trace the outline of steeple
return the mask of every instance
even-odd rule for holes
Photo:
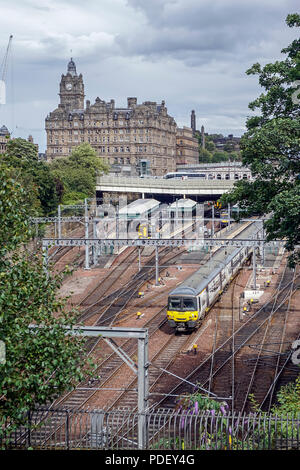
[[[84,109],[84,86],[83,81],[82,74],[77,75],[76,66],[72,58],[71,59],[68,64],[67,71],[67,75],[62,75],[60,85],[60,94],[59,92],[60,100],[60,105],[68,109],[68,112],[73,110]]]
[[[71,58],[70,62],[68,64],[68,70],[67,68],[68,74],[69,72],[72,76],[76,76],[77,75],[76,70],[76,66],[73,60],[73,58]]]

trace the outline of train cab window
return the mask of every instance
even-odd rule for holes
[[[183,298],[183,310],[197,310],[197,304],[196,299],[192,298]]]
[[[170,297],[169,300],[169,309],[172,310],[180,309],[181,307],[181,298]]]

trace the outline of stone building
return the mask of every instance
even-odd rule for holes
[[[38,144],[35,143],[33,139],[32,135],[29,135],[27,141],[34,145],[36,149],[37,153],[38,155],[39,153],[39,148]]]
[[[127,108],[116,108],[114,99],[106,102],[98,97],[92,105],[88,99],[84,104],[85,93],[82,74],[77,75],[75,62],[71,59],[68,66],[66,75],[61,75],[60,88],[60,102],[57,108],[46,117],[47,148],[46,153],[48,161],[58,157],[67,157],[75,147],[84,142],[88,142],[97,151],[98,155],[111,165],[117,164],[134,166],[139,174],[147,172],[153,175],[161,175],[176,169],[176,131],[177,127],[174,119],[168,115],[164,100],[160,104],[148,101],[138,105],[136,97],[127,98]]]
[[[3,125],[0,129],[0,154],[1,154],[5,153],[6,149],[7,141],[8,141],[10,137],[10,133],[5,125]]]
[[[194,136],[194,132],[193,128],[190,128],[185,126],[182,128],[177,128],[176,139],[176,165],[193,165],[199,163],[199,146],[198,139]]]

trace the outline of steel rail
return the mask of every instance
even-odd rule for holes
[[[260,315],[261,311],[269,305],[272,300],[268,300],[251,318],[248,319],[246,323],[236,330],[235,335],[240,332],[256,318]],[[234,354],[236,354],[252,337],[269,318],[268,315],[267,319],[262,322],[246,339],[239,347],[235,349]],[[210,354],[199,366],[187,375],[186,379],[189,379],[196,373],[210,360],[212,355]],[[173,394],[182,384],[180,383],[175,386],[172,389],[166,396],[166,397],[157,403],[157,407],[162,403],[168,398],[169,394]],[[233,339],[230,335],[215,351],[215,355],[219,351]],[[232,355],[229,356],[224,363],[212,374],[213,378],[219,370],[221,370],[226,363],[231,359]],[[273,314],[277,312],[286,301],[288,297],[287,295],[285,298],[273,313]],[[290,281],[285,287],[281,289],[282,293],[291,283]],[[200,385],[203,387],[207,383],[209,379],[208,379]],[[298,274],[297,278],[300,276]],[[295,289],[294,293],[297,291]]]
[[[110,362],[112,357],[116,355],[117,362],[120,362],[119,366],[113,369],[112,373],[106,378],[102,384],[103,385],[107,384],[110,379],[117,374],[120,369],[124,366],[124,362],[117,356],[115,352],[112,352],[110,356],[105,359],[97,368],[94,372],[99,373],[104,364]],[[164,307],[154,316],[158,321],[157,325],[153,325],[153,317],[148,321],[144,327],[148,326],[153,328],[151,332],[149,330],[149,337],[153,335],[160,327],[160,326],[166,322],[166,318],[160,321],[159,317],[164,310]],[[71,396],[80,387],[76,387],[75,389],[57,401],[54,402],[51,406],[52,408],[65,403],[65,407],[67,401]],[[91,389],[91,394],[87,394],[89,390],[84,390],[87,392],[86,397],[82,401],[76,408],[78,410],[84,406],[99,390],[97,389],[95,390]],[[41,445],[45,444],[57,431],[62,426],[60,425],[53,430],[51,430],[50,434],[44,439]],[[128,339],[123,342],[120,347],[124,348],[126,346],[130,347],[130,349],[133,349],[132,343],[132,339]],[[127,349],[126,353],[131,355],[135,352],[135,348],[130,354]],[[72,413],[72,408],[65,408]],[[41,420],[41,421],[45,420],[47,416]]]
[[[242,342],[234,352],[235,355],[241,348],[245,346],[245,345],[269,319],[269,316],[272,316],[282,307],[289,297],[289,293],[284,299],[274,311],[274,312],[267,317],[248,337],[247,339]],[[232,355],[230,355],[230,357],[226,359],[222,365],[213,373],[213,376],[217,374],[232,357]],[[295,293],[297,289],[293,290],[293,294]],[[206,380],[202,385],[204,385],[208,381]]]
[[[93,289],[89,292],[87,294],[79,303],[78,305],[79,307],[85,304],[88,298],[90,297],[99,290],[99,287],[103,287],[103,283],[106,284],[109,279],[115,275],[118,275],[119,277],[125,273],[129,266],[125,264],[130,259],[134,256],[135,258],[136,256],[135,249],[134,247],[131,251],[129,247],[129,251],[125,257],[125,258],[120,261],[120,263],[115,266],[105,278],[105,279],[101,281],[100,286],[99,284]],[[96,300],[98,301],[92,303],[88,305],[87,310],[98,304],[100,300]],[[115,279],[114,279],[112,284],[107,288],[109,288],[119,279],[117,278]],[[120,267],[124,267],[125,268],[121,270],[120,274],[118,271]],[[100,293],[104,293],[101,291],[104,289],[101,289]],[[105,293],[105,288],[104,291]]]
[[[279,350],[276,363],[276,367],[274,372],[274,376],[273,385],[272,389],[268,391],[261,404],[261,406],[264,404],[269,394],[269,403],[268,410],[270,413],[271,404],[272,406],[272,401],[276,383],[276,378],[278,374],[279,365],[281,357],[282,349],[282,342],[284,341],[288,316],[290,312],[290,307],[291,301],[294,282],[295,282],[296,270],[294,270],[293,280],[293,284],[291,287],[290,295],[288,300],[288,304],[286,310],[284,320],[284,324],[281,333],[281,343],[279,346]]]
[[[242,412],[244,411],[246,406],[251,389],[252,388],[256,372],[257,372],[258,365],[262,352],[263,348],[267,335],[270,325],[272,318],[272,316],[270,316],[265,329],[264,333],[256,359],[251,375],[245,396],[242,406],[241,411]],[[275,308],[276,303],[278,298],[280,289],[284,280],[285,275],[287,270],[287,264],[286,264],[281,276],[278,288],[276,291],[271,310],[271,313],[273,313]]]
[[[102,307],[106,310],[100,314],[103,315],[115,302],[121,298],[124,293],[128,293],[129,289],[134,289],[133,293],[143,284],[148,280],[153,273],[154,268],[147,270],[143,270],[143,272],[138,273],[134,278],[129,281],[125,285],[113,292],[104,297],[93,305],[88,308],[86,313],[86,311],[81,314],[78,321],[85,321],[99,313],[99,311],[88,311],[92,308],[94,308],[104,301],[108,300],[109,304]],[[178,256],[178,254],[175,255]]]

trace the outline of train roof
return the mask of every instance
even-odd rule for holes
[[[225,259],[230,263],[230,258],[233,258],[237,254],[238,254],[241,249],[242,248],[231,247],[227,248],[221,248],[215,255],[215,256],[204,265],[195,273],[187,279],[179,286],[174,289],[169,295],[198,295],[206,287],[208,283],[212,281],[215,277],[223,268]]]
[[[190,209],[194,208],[197,204],[197,202],[188,198],[181,198],[171,204],[170,203],[169,210],[171,210],[172,211],[178,209],[176,208],[180,209],[184,208],[185,209]]]
[[[228,263],[238,254],[242,247],[227,246],[220,249],[213,256],[206,264],[202,266],[192,275],[177,287],[168,294],[170,295],[198,295],[216,276],[223,268],[226,260],[226,264]],[[235,238],[250,238],[257,230],[256,224],[252,224],[239,235]]]
[[[126,206],[125,206],[119,210],[119,214],[120,216],[125,215],[132,217],[138,216],[147,212],[155,209],[159,207],[160,203],[160,202],[154,199],[137,199],[131,203]]]

